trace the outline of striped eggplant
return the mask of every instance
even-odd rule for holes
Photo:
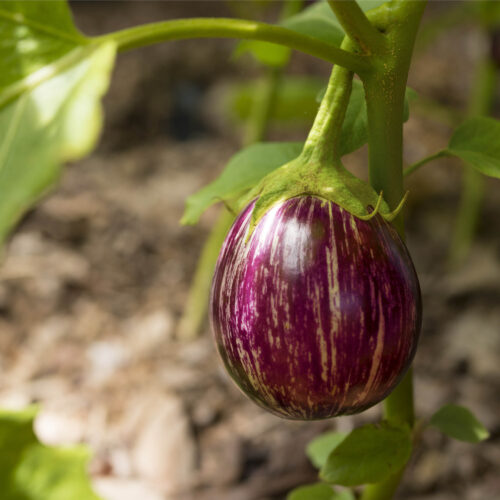
[[[259,405],[277,415],[296,420],[320,419],[361,412],[387,396],[406,372],[415,353],[421,322],[421,301],[418,280],[407,249],[395,230],[379,215],[363,221],[333,202],[318,197],[303,195],[274,204],[260,219],[248,238],[248,231],[255,201],[249,204],[238,217],[227,236],[218,259],[212,286],[210,310],[211,322],[219,352],[230,375],[244,392]]]

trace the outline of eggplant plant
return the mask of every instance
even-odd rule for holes
[[[411,363],[417,344],[422,315],[419,282],[404,242],[404,177],[436,158],[453,155],[484,175],[500,178],[500,122],[492,118],[472,117],[457,126],[447,147],[403,169],[403,124],[408,115],[407,80],[415,42],[426,1],[329,0],[317,2],[275,24],[230,18],[197,18],[162,21],[93,37],[85,37],[74,27],[68,5],[62,0],[47,2],[4,1],[0,6],[0,239],[4,240],[25,211],[55,183],[64,162],[81,158],[94,148],[102,124],[100,98],[106,92],[116,54],[158,43],[190,38],[224,37],[247,40],[247,50],[270,58],[293,48],[334,65],[312,128],[305,142],[284,143],[258,142],[241,149],[229,162],[219,178],[188,199],[183,222],[192,225],[210,205],[222,200],[240,213],[225,240],[214,275],[210,308],[211,320],[221,357],[234,380],[256,403],[280,416],[307,420],[356,413],[384,400],[383,422],[359,427],[348,434],[330,433],[313,441],[307,452],[320,471],[320,482],[290,492],[290,500],[356,498],[377,500],[393,498],[418,438],[429,424],[454,438],[474,442],[487,438],[488,432],[467,409],[451,404],[441,407],[426,423],[415,420]],[[342,165],[342,157],[368,143],[369,183],[359,180]],[[7,500],[18,498],[16,473],[5,476]],[[25,465],[22,454],[9,456],[8,469],[38,472]],[[29,499],[56,498],[48,485],[29,495]],[[78,498],[96,498],[87,488]],[[336,485],[365,488],[336,490]],[[5,439],[0,446],[12,446]]]

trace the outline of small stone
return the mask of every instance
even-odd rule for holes
[[[0,408],[8,410],[22,410],[32,402],[28,394],[20,390],[8,390],[0,393]]]
[[[131,476],[132,472],[132,464],[129,450],[119,447],[121,448],[116,448],[110,451],[109,460],[111,467],[113,475],[120,477],[126,477]]]
[[[85,433],[85,423],[82,419],[72,415],[44,409],[43,408],[37,416],[34,423],[34,429],[37,436],[41,442],[47,445],[54,446],[72,445],[81,442]]]
[[[143,477],[153,482],[165,492],[170,493],[185,490],[190,485],[196,466],[196,449],[189,422],[181,401],[176,396],[169,396],[157,401],[156,405],[148,407],[148,419],[143,420],[143,427],[138,437],[132,453],[133,464],[136,471]]]
[[[144,315],[136,316],[127,321],[124,328],[126,333],[130,340],[135,352],[143,353],[154,350],[170,339],[172,338],[174,321],[172,315],[169,310],[160,309]]]
[[[91,344],[87,350],[87,357],[90,363],[90,379],[94,382],[101,382],[114,374],[119,369],[128,363],[130,356],[128,349],[122,344],[117,341],[99,341]]]
[[[201,451],[201,479],[204,483],[217,486],[227,485],[236,482],[242,471],[243,461],[243,446],[241,441],[235,433],[229,428],[224,425],[218,425],[218,426],[208,429],[202,434],[200,443]],[[220,464],[224,464],[223,468]]]

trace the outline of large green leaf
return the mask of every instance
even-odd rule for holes
[[[78,31],[73,24],[70,11],[66,2],[62,0],[46,1],[30,1],[21,0],[0,2],[0,93],[6,87],[55,61],[79,45],[88,42]]]
[[[489,437],[489,433],[487,430],[467,408],[461,406],[449,404],[444,406],[431,417],[430,424],[438,429],[445,434],[458,440],[474,443],[482,441]]]
[[[353,493],[347,490],[339,492],[333,490],[331,486],[323,483],[316,483],[318,484],[307,485],[296,488],[287,495],[287,500],[355,500]]]
[[[73,23],[70,10],[65,0],[43,1],[20,1],[0,2],[0,244],[18,219],[57,179],[63,162],[80,158],[91,150],[96,142],[102,121],[99,101],[108,86],[116,49],[112,43],[96,45],[79,33]]]
[[[297,157],[302,149],[302,143],[294,142],[273,143],[255,143],[241,150],[231,158],[220,176],[215,180],[187,199],[186,208],[181,223],[186,224],[195,224],[204,210],[218,201],[231,199],[254,186],[259,180],[272,171]]]
[[[327,482],[348,486],[352,486],[381,481],[404,466],[410,456],[412,447],[410,430],[406,428],[394,427],[385,424],[379,426],[366,425],[351,432],[330,454],[320,473],[320,477]]]
[[[86,471],[89,455],[88,450],[82,446],[67,448],[53,448],[42,445],[37,439],[33,431],[33,421],[36,411],[33,407],[20,412],[0,411],[0,474],[1,496],[2,500],[67,500],[71,499],[86,500],[100,500],[92,490]]]
[[[458,157],[483,174],[492,177],[500,178],[500,120],[487,117],[475,117],[467,120],[460,125],[455,131],[445,152]]]
[[[87,45],[73,50],[46,68],[41,69],[32,75],[43,72],[40,82],[28,89],[0,109],[0,243],[25,210],[45,192],[58,178],[62,162],[79,158],[89,152],[96,142],[102,123],[99,99],[107,89],[115,54],[115,46],[109,43],[101,46]],[[50,70],[50,78],[43,77]],[[0,104],[3,96],[0,92]]]
[[[322,434],[311,441],[306,448],[306,454],[314,466],[319,469],[324,466],[330,454],[346,437],[348,433],[342,433],[333,431]]]

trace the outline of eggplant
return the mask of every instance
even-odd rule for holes
[[[237,217],[225,240],[215,269],[210,300],[210,319],[218,350],[227,370],[241,390],[260,406],[281,417],[297,420],[322,419],[361,412],[384,399],[396,386],[410,366],[416,349],[421,323],[421,295],[417,276],[408,251],[395,229],[378,214],[368,220],[362,220],[334,202],[316,196],[302,195],[275,203],[250,231],[254,199]]]

